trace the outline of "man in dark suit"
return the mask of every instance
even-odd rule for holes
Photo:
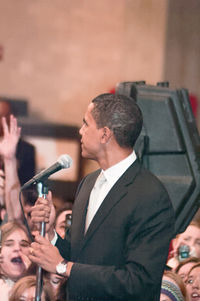
[[[30,259],[48,271],[62,275],[67,278],[67,300],[82,300],[115,301],[119,300],[128,301],[159,301],[161,280],[168,253],[169,244],[174,232],[174,213],[166,190],[157,178],[142,167],[133,149],[136,140],[141,132],[142,124],[142,113],[134,100],[126,96],[109,94],[102,94],[94,99],[89,105],[80,130],[82,152],[82,156],[99,162],[100,170],[94,172],[85,177],[79,186],[74,204],[71,230],[66,240],[62,240],[53,230],[54,210],[50,196],[46,199],[39,198],[32,210],[32,220],[35,224],[44,220],[47,224],[47,229],[51,243],[40,235],[36,236],[30,252]],[[52,244],[56,243],[56,247]]]

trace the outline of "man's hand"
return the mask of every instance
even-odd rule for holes
[[[0,143],[0,152],[1,156],[5,159],[13,159],[11,158],[15,157],[17,144],[19,140],[21,132],[21,128],[19,127],[18,126],[17,119],[12,115],[10,115],[10,125],[9,127],[4,116],[2,119],[3,133],[4,133],[2,141]]]
[[[31,227],[32,225],[34,229],[40,230],[40,226],[41,222],[45,222],[46,224],[46,231],[49,235],[49,239],[52,240],[54,236],[54,230],[53,232],[55,217],[55,208],[52,201],[52,197],[51,192],[49,192],[46,199],[39,197],[36,202],[34,206],[31,209]]]
[[[52,273],[56,273],[56,268],[57,264],[63,260],[63,259],[59,252],[57,248],[51,244],[48,238],[46,236],[45,238],[39,235],[35,237],[35,242],[32,243],[30,249],[29,255],[29,259],[40,266],[45,270]]]

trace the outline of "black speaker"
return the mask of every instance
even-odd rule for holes
[[[160,83],[156,86],[146,85],[144,81],[139,82],[122,82],[117,85],[116,90],[116,94],[122,94],[135,98],[142,111],[144,120],[144,126],[135,146],[135,150],[143,165],[158,177],[162,181],[169,193],[176,215],[176,234],[184,231],[196,213],[200,205],[200,139],[194,116],[191,107],[187,89],[182,89],[174,90],[169,88],[167,83]]]

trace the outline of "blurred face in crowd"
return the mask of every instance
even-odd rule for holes
[[[192,269],[188,276],[187,284],[186,286],[189,298],[189,301],[200,301],[200,266],[197,266]]]
[[[8,235],[3,243],[2,248],[1,254],[2,258],[2,262],[0,266],[1,270],[1,273],[7,277],[15,281],[22,276],[25,272],[29,261],[27,256],[29,247],[29,242],[28,238],[26,234],[23,230],[18,228],[9,235]]]
[[[61,282],[63,279],[63,277],[59,275],[52,273],[50,273],[49,277],[49,281],[52,287],[54,294],[55,296],[57,292]]]
[[[25,289],[20,298],[19,301],[35,301],[35,294],[36,288],[37,287],[34,286],[30,287],[26,289]],[[45,297],[44,292],[42,292],[41,299],[41,301],[45,301],[46,298]]]
[[[66,215],[70,214],[73,212],[70,210],[66,210],[62,212],[61,212],[57,218],[56,223],[56,232],[63,238],[65,237],[66,227]]]
[[[178,248],[182,245],[186,245],[190,247],[190,256],[196,256],[194,257],[200,258],[200,229],[198,226],[194,225],[189,225],[186,230],[186,231],[182,233],[174,240],[173,245],[174,249],[178,250]]]
[[[34,301],[35,299],[35,286],[28,288],[23,292],[21,298],[20,296],[20,301]]]
[[[185,283],[187,283],[187,280],[188,274],[190,270],[196,263],[197,262],[189,262],[185,264],[179,269],[179,271],[177,273],[182,279],[184,282]]]

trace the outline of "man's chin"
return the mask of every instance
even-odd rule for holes
[[[95,161],[97,160],[91,155],[90,155],[87,153],[83,151],[81,153],[82,158]]]
[[[89,156],[87,152],[82,148],[81,155],[83,158],[88,159],[89,159]]]

